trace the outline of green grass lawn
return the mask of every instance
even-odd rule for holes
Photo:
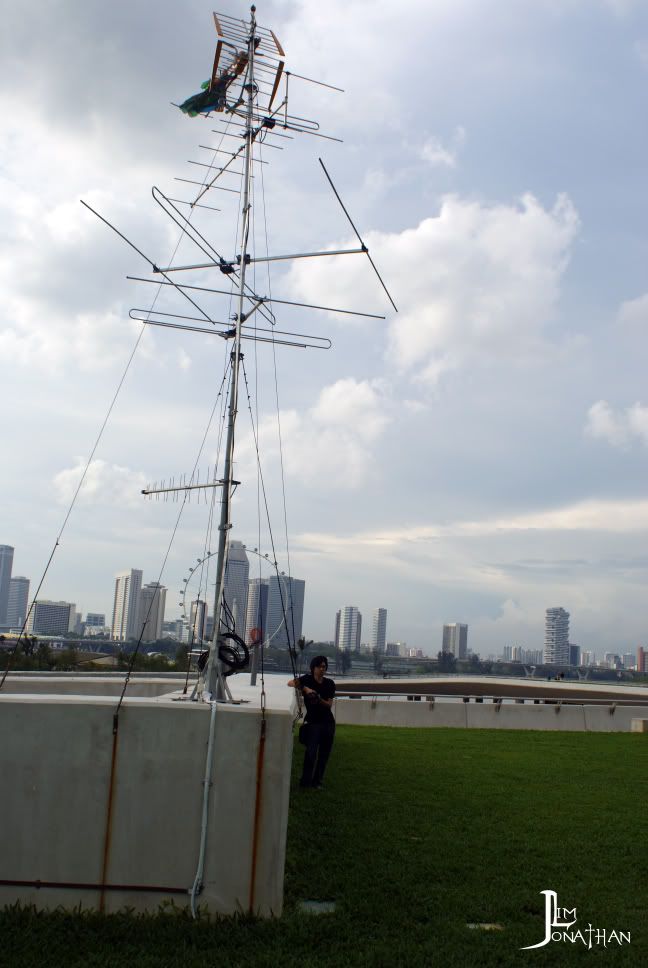
[[[283,918],[268,922],[245,918],[193,922],[184,914],[156,917],[41,914],[19,910],[0,912],[0,963],[17,968],[58,966],[163,968],[219,966],[408,966],[648,965],[648,745],[643,735],[339,727],[323,792],[296,788],[302,750],[296,743],[286,871],[286,904]],[[556,890],[560,906],[577,909],[576,929],[588,926],[632,933],[630,945],[586,948],[582,944],[554,943],[533,951],[518,950],[544,938],[544,889]],[[300,913],[300,900],[335,901],[336,913],[321,915]],[[467,923],[497,923],[503,930],[468,929]]]

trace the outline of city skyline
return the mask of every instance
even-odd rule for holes
[[[494,649],[476,645],[471,651],[485,658],[530,662],[553,662],[576,665],[608,664],[607,655],[632,656],[634,662],[648,635],[642,641],[620,645],[611,641],[602,650],[569,643],[569,614],[562,606],[543,609],[543,638],[537,627],[534,640],[513,645],[501,641]],[[114,588],[111,630],[117,629],[117,639],[138,638],[144,619],[141,596],[145,588],[156,590],[157,581],[144,586],[142,569],[130,569],[113,576]],[[284,606],[275,577],[275,584],[273,595],[271,638],[282,647],[286,647],[283,614],[290,614],[291,605],[296,640],[303,634],[304,580],[292,578],[294,598],[291,602],[287,580],[284,575]],[[380,607],[371,609],[371,627],[362,642],[362,614],[356,606],[337,610],[334,638],[320,637],[317,641],[338,641],[341,615],[350,608],[356,617],[347,618],[347,623],[353,621],[353,648],[360,645],[374,649],[374,640],[386,638],[387,609]],[[245,619],[244,624],[246,643],[252,629],[267,623],[270,579],[249,578],[243,595]],[[467,624],[443,622],[441,649],[455,654],[456,639],[459,659],[467,655]],[[237,590],[240,596],[244,572],[249,576],[249,564],[244,543],[234,541],[229,590],[235,603]],[[166,587],[160,584],[162,605],[156,604],[157,595],[148,597],[143,611],[148,613],[149,599],[153,600],[153,635],[147,627],[143,641],[161,637],[164,621],[178,622],[182,615],[165,615]],[[15,550],[14,546],[0,545],[5,551],[5,573],[10,591],[15,586],[15,602],[23,602],[31,580],[23,576],[12,576],[10,570]],[[195,617],[197,627],[204,634],[207,622],[212,621],[213,607],[210,602],[201,602],[202,613],[197,614],[192,600],[189,610],[187,627],[192,626]],[[87,624],[76,604],[72,604],[75,619],[72,630],[86,624],[92,627],[98,626],[97,618],[106,614],[87,610]],[[412,654],[423,649],[426,656],[435,657],[437,651],[432,632],[428,639],[407,648]],[[70,605],[67,599],[57,601],[40,597],[38,605]],[[130,634],[124,636],[119,630],[125,621]],[[32,616],[28,628],[32,632],[34,620]],[[538,640],[543,643],[543,648],[535,647]],[[560,641],[556,652],[556,635]]]
[[[336,37],[336,56],[312,41],[312,4],[299,0],[266,9],[294,71],[344,88],[346,94],[291,82],[295,96],[338,143],[304,136],[263,157],[270,245],[278,253],[345,247],[352,235],[316,161],[320,152],[400,311],[395,314],[364,259],[271,264],[271,291],[279,298],[385,314],[372,320],[277,307],[278,327],[332,339],[326,354],[283,348],[276,357],[262,344],[245,361],[276,554],[257,497],[257,447],[246,405],[238,413],[232,535],[308,583],[303,626],[310,639],[331,639],[331,616],[348,599],[366,616],[381,602],[403,641],[427,648],[431,631],[456,614],[469,624],[474,646],[486,654],[511,641],[539,648],[544,611],[553,601],[571,604],[575,641],[600,653],[645,641],[648,438],[646,224],[644,93],[647,75],[648,6],[635,0],[501,0],[496,11],[472,0],[407,1],[402,18],[383,0],[371,7],[334,0],[318,8],[317,32]],[[110,617],[112,575],[131,562],[170,589],[168,611],[177,609],[176,591],[207,542],[209,506],[194,500],[185,510],[161,575],[179,505],[142,499],[146,483],[174,478],[214,464],[218,446],[217,420],[199,451],[226,360],[220,339],[147,327],[95,452],[94,443],[139,334],[129,308],[147,305],[150,287],[124,279],[145,272],[145,264],[79,202],[84,199],[156,261],[170,258],[179,237],[160,231],[150,186],[179,198],[182,177],[195,178],[210,122],[185,117],[174,106],[196,87],[196,64],[213,62],[213,25],[202,4],[82,5],[44,5],[36,32],[27,5],[10,1],[11,15],[0,40],[13,83],[3,89],[3,191],[1,363],[7,396],[21,403],[5,427],[5,446],[12,456],[0,481],[6,543],[17,548],[14,571],[39,585],[89,455],[93,460],[39,595],[49,600],[73,600]],[[235,240],[223,230],[239,200],[217,193],[224,215],[198,210],[195,224],[225,252],[236,254]],[[87,83],[89,65],[108,80],[99,105]],[[424,57],[412,56],[411,23],[426,40]],[[73,37],[62,58],[49,37]],[[147,111],[130,111],[133,90],[140,92]],[[44,170],[33,145],[43,145],[49,162]]]

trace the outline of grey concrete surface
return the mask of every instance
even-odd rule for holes
[[[0,693],[1,776],[0,825],[4,835],[0,856],[0,880],[101,884],[113,742],[114,697],[4,693]],[[210,715],[209,704],[127,697],[119,713],[113,805],[106,883],[131,887],[179,888],[187,893],[193,882],[198,858],[205,763]],[[253,858],[253,838],[261,716],[258,702],[243,706],[217,706],[204,888],[198,902],[212,912],[228,914],[249,909]],[[263,765],[255,891],[252,908],[263,916],[282,913],[285,850],[293,737],[290,690],[287,699],[266,711],[266,739]],[[18,900],[44,908],[101,907],[100,889],[0,886],[0,906]],[[137,910],[156,910],[164,901],[187,905],[189,894],[127,889],[103,892],[106,912],[129,906]]]
[[[400,727],[434,727],[579,731],[629,732],[632,728],[632,721],[646,712],[645,707],[635,706],[613,706],[571,705],[552,703],[547,704],[528,701],[524,703],[464,702],[439,701],[431,702],[412,702],[382,699],[342,699],[335,699],[334,712],[338,723],[352,725],[380,725]]]

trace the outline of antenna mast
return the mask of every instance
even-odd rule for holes
[[[257,41],[255,12],[257,8],[252,4],[247,45],[248,55],[245,81],[243,87],[246,105],[246,117],[243,185],[238,307],[235,323],[235,332],[231,354],[232,374],[230,386],[221,507],[218,538],[214,608],[214,629],[209,658],[205,670],[205,690],[217,701],[226,701],[231,699],[219,658],[219,649],[224,643],[222,637],[225,631],[222,605],[227,557],[228,532],[231,528],[231,500],[234,486],[233,475],[233,466],[235,427],[238,405],[239,373],[241,357],[241,328],[245,319],[244,309],[246,269],[249,262],[248,245],[251,206],[250,198],[251,167],[254,132],[253,124],[256,87],[254,76],[254,60]]]

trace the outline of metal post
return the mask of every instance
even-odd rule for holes
[[[214,606],[214,630],[209,658],[205,671],[206,688],[212,699],[223,702],[232,699],[223,676],[218,653],[223,630],[222,611],[222,601],[225,577],[227,538],[231,526],[230,514],[233,483],[233,467],[235,426],[238,404],[239,371],[241,356],[241,330],[244,313],[246,262],[250,217],[250,185],[253,130],[253,112],[255,91],[254,76],[254,60],[256,33],[255,6],[252,6],[248,42],[248,61],[244,85],[247,112],[245,142],[241,244],[239,282],[239,306],[236,322],[233,348],[231,353],[232,371],[228,412],[227,434],[225,447],[224,480],[219,529],[216,572],[217,576]]]

